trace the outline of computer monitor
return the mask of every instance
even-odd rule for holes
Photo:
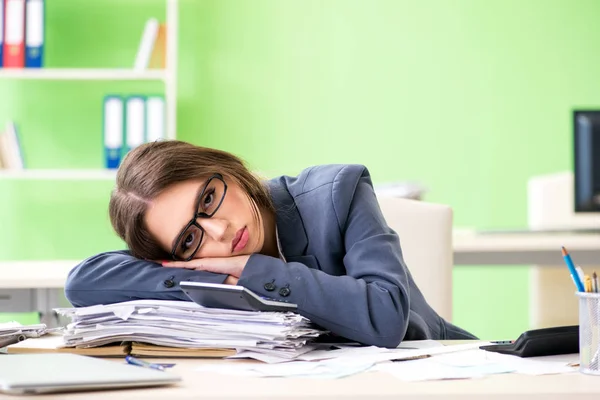
[[[574,141],[574,196],[575,212],[600,212],[600,110],[574,110],[573,115]]]

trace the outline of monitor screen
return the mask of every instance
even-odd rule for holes
[[[575,212],[596,212],[600,211],[600,110],[575,110],[573,114],[574,140],[574,180]]]

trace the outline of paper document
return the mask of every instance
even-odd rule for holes
[[[254,364],[248,363],[224,364],[203,364],[198,366],[195,370],[201,372],[213,372],[232,375],[237,375],[255,377],[285,377],[302,378],[335,379],[344,377],[369,370],[373,364],[365,363],[344,363],[337,361],[331,360],[322,362],[304,362],[298,361],[282,364]]]
[[[203,307],[195,303],[187,301],[138,300],[120,303],[79,308],[61,308],[55,310],[61,315],[69,317],[72,322],[65,329],[64,341],[67,346],[76,346],[80,348],[94,347],[111,343],[127,341],[182,348],[198,348],[250,350],[255,351],[270,351],[288,359],[304,353],[303,347],[320,335],[326,332],[313,325],[309,320],[297,314],[289,312],[260,312],[210,308]]]
[[[578,355],[524,358],[479,350],[468,350],[466,351],[436,355],[426,359],[398,362],[381,363],[374,366],[373,370],[390,373],[397,378],[406,381],[454,379],[466,379],[479,378],[494,374],[505,373],[514,373],[534,375],[569,373],[576,371],[572,364],[578,360]]]

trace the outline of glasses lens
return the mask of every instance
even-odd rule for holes
[[[214,214],[220,205],[222,201],[225,191],[225,186],[222,180],[216,178],[212,178],[208,183],[205,189],[199,202],[199,206],[198,213],[204,213],[211,217]]]
[[[192,225],[184,232],[181,238],[177,244],[177,247],[175,253],[177,257],[184,260],[192,257],[200,245],[202,240],[203,234],[202,230],[196,226]]]

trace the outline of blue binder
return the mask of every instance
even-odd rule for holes
[[[3,59],[4,37],[4,31],[5,29],[4,24],[4,20],[5,0],[0,0],[0,68],[3,67]]]
[[[43,64],[43,60],[45,36],[44,30],[45,28],[45,7],[44,0],[26,0],[26,23],[25,46],[25,68],[41,68]]]
[[[111,169],[117,169],[120,164],[123,149],[124,129],[124,102],[122,96],[108,95],[104,97],[103,112],[103,138],[105,161],[105,167]]]

